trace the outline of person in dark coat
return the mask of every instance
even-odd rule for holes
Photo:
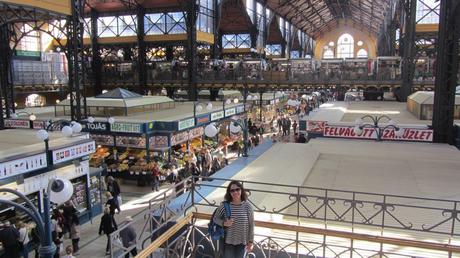
[[[74,216],[74,214],[77,214],[77,211],[75,207],[71,201],[67,201],[62,208],[63,209],[64,225],[64,233],[69,233],[69,239],[70,237],[70,230],[71,226],[73,223],[72,219]]]
[[[107,237],[106,254],[110,254],[110,249],[111,245],[110,240],[110,234],[115,231],[117,230],[117,226],[116,222],[113,217],[110,213],[110,208],[105,206],[104,211],[104,215],[102,216],[100,225],[99,230],[99,235],[102,235],[102,233],[106,234]]]
[[[19,258],[20,256],[19,231],[7,221],[5,224],[0,227],[0,242],[1,242],[4,249],[4,256],[2,257],[15,258]]]
[[[107,201],[106,202],[106,208],[107,206],[110,210],[110,214],[113,216],[115,214],[115,210],[118,210],[118,213],[120,213],[120,209],[116,201],[113,197],[110,192],[106,192]]]
[[[132,225],[129,225],[120,231],[120,237],[124,248],[128,248],[134,245],[134,248],[129,251],[131,252],[126,254],[124,258],[128,258],[130,257],[130,253],[134,258],[137,254],[136,240],[137,236],[137,235]],[[127,218],[126,216],[125,222],[128,224],[132,222],[133,221],[132,217],[128,216]]]
[[[107,179],[107,191],[109,191],[114,199],[116,203],[118,210],[120,210],[120,204],[121,206],[120,200],[121,202],[121,195],[120,197],[121,191],[120,187],[117,181],[111,176],[110,175]]]

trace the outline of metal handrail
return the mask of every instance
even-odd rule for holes
[[[380,235],[397,232],[403,232],[407,235],[415,234],[419,236],[429,232],[429,236],[435,234],[444,241],[449,241],[454,237],[460,236],[460,230],[457,225],[458,216],[460,212],[458,201],[432,198],[411,197],[398,195],[358,192],[310,187],[297,186],[249,181],[242,181],[247,191],[255,212],[269,214],[282,215],[288,221],[294,221],[300,225],[305,222],[317,222],[322,229],[329,229],[331,224],[345,226],[353,232],[364,227],[374,229]],[[225,178],[216,178],[190,177],[181,182],[183,188],[188,190],[178,200],[174,196],[163,193],[154,197],[149,203],[149,208],[143,213],[144,227],[138,229],[142,249],[155,240],[155,236],[191,212],[201,212],[201,208],[208,207],[217,207],[221,200],[209,199],[209,193],[219,189],[223,192],[226,185],[230,180]],[[277,202],[253,203],[262,196],[270,200],[278,198]],[[416,214],[424,214],[423,221]],[[168,190],[174,189],[177,185],[173,185]],[[119,233],[114,232],[114,237]],[[174,208],[170,205],[175,204]]]

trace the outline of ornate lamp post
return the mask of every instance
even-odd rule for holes
[[[398,137],[402,137],[404,133],[404,129],[400,128],[394,120],[387,116],[386,115],[378,116],[377,116],[366,115],[362,117],[355,120],[355,126],[353,130],[356,135],[360,135],[363,133],[363,129],[366,128],[372,128],[375,132],[377,136],[377,141],[381,141],[383,133],[386,129],[391,128],[395,130],[395,135]],[[387,124],[384,126],[380,126],[379,124],[383,118],[387,120]],[[371,123],[367,123],[363,120],[367,118],[369,119],[373,122]]]

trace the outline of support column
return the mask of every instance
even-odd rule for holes
[[[96,96],[102,93],[102,61],[100,53],[100,47],[98,41],[98,31],[97,22],[99,15],[95,9],[91,9],[91,33],[92,55],[92,64],[91,62],[93,77],[93,87],[94,95]]]
[[[457,84],[458,60],[458,41],[460,37],[460,5],[457,0],[441,0],[438,38],[437,51],[435,87],[435,92],[433,110],[433,119],[432,123],[434,131],[433,138],[434,142],[439,143],[445,143],[454,144],[453,120],[455,100],[455,89]]]
[[[286,53],[287,45],[286,40],[283,39],[282,43],[281,41],[281,56],[282,58],[286,58]]]
[[[403,42],[402,75],[402,86],[398,94],[398,100],[404,102],[408,99],[407,98],[411,93],[415,68],[414,60],[415,58],[415,48],[416,20],[416,12],[417,0],[405,0],[404,4],[405,16],[405,30]]]
[[[196,23],[198,11],[198,6],[195,0],[190,0],[187,6],[187,16],[186,20],[187,28],[187,47],[186,52],[187,50],[188,70],[188,81],[189,85],[188,90],[189,100],[193,101],[197,101],[197,94],[198,96],[197,87],[197,76],[196,78],[197,70],[197,56],[196,27]]]
[[[82,21],[84,9],[84,0],[74,0],[72,3],[72,15],[68,18],[66,26],[67,36],[68,40],[67,45],[67,51],[66,53],[68,62],[69,80],[68,85],[70,93],[70,98],[71,120],[78,121],[87,116],[85,90],[83,80],[84,69],[83,50],[83,33],[84,29]]]
[[[11,69],[12,51],[9,44],[10,40],[10,32],[9,25],[5,24],[0,27],[0,129],[4,129],[4,117],[9,118],[11,113],[15,111],[14,103],[13,86],[11,79],[12,78]]]
[[[218,3],[221,1],[215,0],[213,1],[214,7],[214,12],[213,27],[214,43],[212,46],[212,59],[219,59],[220,57],[221,46],[219,42],[221,42],[221,38],[219,36],[219,28],[221,13],[221,4]]]
[[[146,46],[144,38],[145,33],[144,28],[144,23],[145,9],[139,5],[137,11],[137,29],[138,51],[138,72],[139,82],[137,87],[136,92],[142,95],[146,95],[147,83],[146,50]]]

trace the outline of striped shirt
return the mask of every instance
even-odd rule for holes
[[[252,207],[249,202],[244,201],[237,205],[230,203],[231,213],[231,217],[234,220],[232,226],[225,228],[226,232],[225,239],[225,244],[237,245],[242,244],[246,245],[248,242],[253,242],[254,236],[254,216]],[[215,223],[222,226],[226,215],[224,204],[222,203],[218,209],[214,218]]]

